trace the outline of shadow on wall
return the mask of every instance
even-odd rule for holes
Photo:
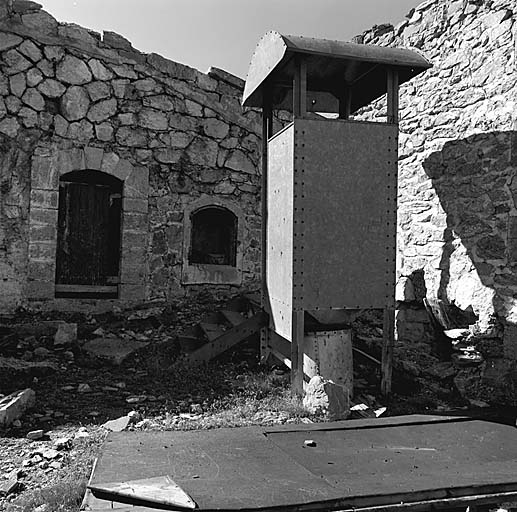
[[[444,245],[439,266],[440,276],[437,294],[440,299],[454,303],[465,310],[470,305],[479,316],[480,336],[478,347],[485,356],[484,379],[497,381],[512,392],[514,403],[517,399],[514,394],[517,388],[517,132],[509,131],[477,134],[461,140],[447,142],[440,151],[432,153],[423,163],[424,170],[431,180],[445,214],[447,226],[444,235]]]

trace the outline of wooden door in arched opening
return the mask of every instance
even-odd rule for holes
[[[75,171],[61,176],[59,191],[58,229],[56,259],[56,297],[68,297],[117,298],[118,289],[120,262],[122,181],[104,173],[96,171]]]

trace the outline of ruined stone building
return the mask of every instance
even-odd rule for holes
[[[217,68],[206,74],[154,54],[143,55],[121,36],[106,31],[102,36],[73,24],[61,24],[31,1],[17,0],[9,8],[3,1],[0,12],[0,308],[11,309],[24,304],[65,308],[78,298],[120,302],[168,298],[196,286],[258,287],[260,268],[260,164],[259,115],[240,106],[243,81]],[[484,338],[485,372],[487,379],[506,374],[517,357],[517,147],[515,131],[517,87],[517,0],[427,0],[414,9],[401,24],[377,26],[356,38],[360,43],[399,46],[422,51],[434,67],[402,87],[399,151],[398,338],[412,343],[430,335],[427,314],[420,306],[423,296],[439,298],[477,315],[477,329]],[[361,115],[375,118],[381,108],[374,105]],[[80,248],[87,244],[94,249],[88,259]]]
[[[10,4],[4,0],[0,4],[0,147],[0,309],[11,309],[24,304],[47,308],[74,307],[75,299],[99,299],[119,303],[168,298],[198,285],[257,287],[260,269],[260,192],[259,188],[260,124],[258,113],[240,108],[243,80],[213,67],[207,74],[156,55],[139,53],[125,38],[108,31],[102,35],[73,24],[61,24],[34,2],[20,0]]]

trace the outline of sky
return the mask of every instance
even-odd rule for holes
[[[38,0],[48,12],[60,21],[76,23],[99,32],[106,30],[116,32],[130,40],[135,48],[146,53],[154,52],[205,72],[212,66],[219,67],[245,79],[251,56],[260,37],[270,29],[285,34],[332,39],[347,40],[376,24],[400,22],[411,9],[419,4],[419,0]]]

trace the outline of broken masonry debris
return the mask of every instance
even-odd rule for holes
[[[14,477],[12,477],[5,481],[0,481],[0,496],[7,496],[12,493],[15,492],[19,484],[18,479]]]
[[[82,348],[89,355],[106,361],[117,366],[121,364],[131,355],[138,350],[146,347],[148,343],[130,339],[108,338],[103,338],[99,337],[85,343]]]
[[[59,324],[58,329],[54,337],[54,348],[58,350],[63,349],[72,345],[77,341],[77,323],[63,323],[65,322]]]
[[[25,411],[33,406],[35,402],[35,393],[32,389],[28,388],[27,389],[15,392],[1,399],[0,400],[0,426],[7,426],[20,418],[25,412]]]
[[[57,450],[68,450],[72,448],[73,444],[73,438],[71,437],[63,437],[56,439],[54,442],[54,448]]]
[[[38,440],[44,437],[44,432],[42,429],[38,429],[38,430],[31,431],[27,433],[26,437],[31,440]]]
[[[131,422],[131,418],[127,415],[116,419],[105,422],[102,427],[110,431],[115,432],[120,432],[124,430],[128,427]]]

